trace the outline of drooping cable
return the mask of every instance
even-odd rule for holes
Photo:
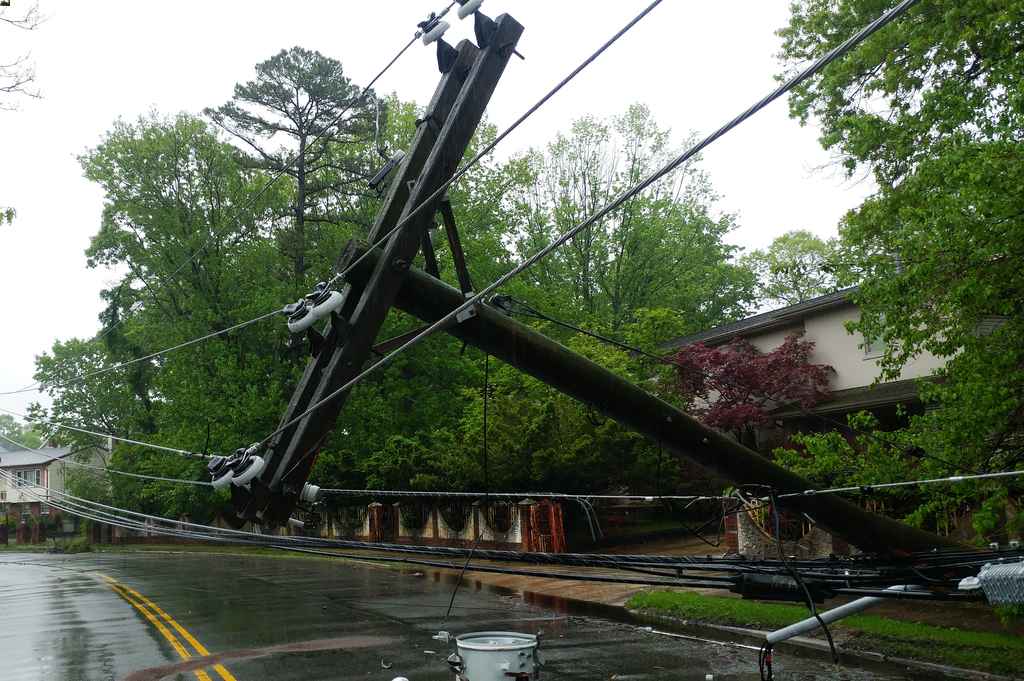
[[[414,491],[392,490],[323,488],[320,494],[329,496],[334,495],[356,497],[425,497],[442,498],[451,497],[481,499],[485,497],[510,501],[532,498],[575,501],[590,500],[646,501],[650,502],[664,500],[677,501],[713,501],[729,499],[733,497],[721,495],[638,495],[616,494],[576,494],[553,492],[525,491],[521,492],[483,491],[456,492],[448,491]]]
[[[225,328],[140,357],[125,361],[114,365],[75,376],[59,382],[45,386],[48,390],[62,388],[87,379],[168,354],[173,352],[249,326],[270,317],[281,313],[280,309]],[[13,391],[0,392],[0,395],[9,395],[33,391],[43,388],[43,383],[37,382],[29,386]]]
[[[466,555],[467,550],[448,547],[431,547],[270,535],[173,520],[126,510],[72,496],[52,489],[51,494],[73,509],[91,514],[92,519],[135,530],[234,543],[254,541],[267,545],[352,548],[401,553],[448,556]],[[541,565],[557,565],[635,570],[639,567],[675,566],[676,574],[687,566],[718,573],[723,571],[740,572],[756,571],[755,561],[729,561],[721,559],[702,559],[698,562],[692,557],[634,556],[595,554],[550,554],[507,551],[485,551],[481,558],[487,560],[522,562]],[[857,595],[893,595],[876,590],[843,586],[857,579],[848,567],[838,569],[832,580],[837,584],[836,592]],[[1009,557],[1009,553],[989,554],[973,554],[969,567],[975,569],[992,560],[995,554]],[[966,598],[930,593],[914,593],[915,598],[939,598],[947,600],[970,600]],[[707,583],[731,584],[733,579],[705,575],[697,577]],[[11,480],[15,486],[26,487],[27,494],[33,492],[8,473],[0,468],[0,477]],[[928,552],[920,560],[936,560],[937,554]],[[817,561],[813,564],[848,564],[843,561]],[[880,584],[900,583],[896,577]],[[670,578],[673,573],[656,573]],[[773,561],[759,561],[769,566]],[[639,570],[648,574],[655,574],[648,570]],[[133,520],[124,516],[131,516],[141,520]]]
[[[44,457],[51,462],[58,462],[69,465],[127,477],[180,484],[211,487],[211,482],[150,475],[118,470],[77,461],[70,458],[73,454],[68,457],[57,457],[50,455],[43,451],[17,442],[6,435],[0,434],[1,439]],[[0,461],[2,461],[2,455],[0,455]]]
[[[494,297],[491,302],[511,314],[517,313],[552,323],[572,331],[595,339],[599,341],[633,354],[645,357],[659,363],[673,365],[677,364],[669,358],[650,353],[640,348],[550,316],[530,305],[509,295],[503,295]]]
[[[463,177],[467,172],[495,149],[499,144],[576,77],[663,1],[656,0],[647,6],[554,86],[467,162],[436,190],[414,208],[390,230],[368,248],[366,253],[357,258],[343,270],[334,275],[329,284],[335,283],[361,263],[373,249],[382,245],[414,217],[441,198],[450,186]]]
[[[1,412],[20,418],[31,423],[45,424],[56,428],[80,433],[102,438],[108,438],[112,440],[164,452],[172,453],[192,458],[210,458],[210,455],[177,448],[154,444],[101,432],[91,430],[58,422],[33,417],[0,407]]]
[[[789,572],[794,580],[804,593],[807,605],[826,637],[834,663],[839,664],[839,658],[830,629],[818,613],[814,600],[806,584],[800,575],[789,562],[786,556],[781,533],[780,513],[778,506],[778,500],[774,488],[769,488],[770,507],[774,521],[775,536],[780,557]],[[771,671],[771,650],[769,647],[768,652],[768,663],[769,675]]]
[[[386,64],[360,91],[359,95],[355,97],[343,108],[341,112],[323,127],[321,131],[313,136],[307,145],[309,149],[315,144],[332,128],[337,125],[352,108],[365,99],[374,86],[392,67],[418,39],[420,35],[418,31]],[[241,208],[236,209],[229,221],[239,223],[242,212],[255,204],[301,157],[301,153],[297,153],[272,175],[254,195],[249,198]],[[191,263],[215,241],[222,237],[212,233],[208,239],[167,277],[169,279],[175,276]],[[118,321],[105,329],[96,337],[97,341],[104,338],[125,321],[127,317],[121,317]],[[455,3],[451,2],[444,11],[445,14]],[[14,392],[24,392],[31,388],[26,388]],[[276,314],[277,310],[266,315]],[[164,285],[160,284],[158,290]]]
[[[715,141],[751,117],[759,111],[851,50],[868,37],[901,15],[919,0],[905,0],[893,8],[755,103],[743,112],[683,152],[646,178],[625,191],[580,223],[564,233],[448,313],[444,315],[408,341],[365,369],[343,385],[276,429],[259,443],[265,445],[281,432],[301,421],[314,412],[346,392],[381,368],[393,362],[398,356],[449,324],[465,311],[478,304],[503,285],[553,252],[584,229],[598,221],[695,156]]]
[[[870,484],[822,489],[810,489],[798,492],[779,494],[777,498],[781,499],[806,496],[854,492],[867,493],[873,490],[936,484],[946,484],[957,483],[975,480],[1011,478],[1024,476],[1024,470],[1011,470],[990,473],[950,476],[946,477]]]

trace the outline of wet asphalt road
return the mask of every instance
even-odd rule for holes
[[[0,553],[0,678],[4,681],[84,681],[180,679],[207,681],[388,680],[404,675],[412,681],[442,681],[452,678],[445,663],[447,647],[431,638],[440,628],[451,592],[451,580],[442,575],[380,570],[344,562],[196,554],[35,555]],[[639,630],[635,625],[607,620],[567,603],[496,590],[468,579],[463,584],[452,615],[442,627],[454,633],[488,630],[542,631],[543,679],[627,680],[664,679],[758,679],[756,651],[669,638]],[[832,667],[822,662],[779,655],[776,662],[777,679],[894,679],[907,677]],[[220,668],[193,659],[204,653],[222,656]],[[184,656],[209,666],[197,671],[182,667]]]

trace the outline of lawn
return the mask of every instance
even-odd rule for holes
[[[850,617],[832,625],[833,631],[842,633],[843,646],[847,649],[873,651],[896,657],[903,657],[1002,674],[1021,674],[1024,670],[1024,639],[1010,633],[981,632],[892,619],[870,614],[863,614]],[[762,629],[777,629],[808,617],[808,611],[803,605],[768,603],[724,597],[706,596],[690,592],[651,591],[634,596],[627,605],[631,608],[694,621]]]

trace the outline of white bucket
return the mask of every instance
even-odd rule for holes
[[[457,654],[448,660],[456,672],[456,681],[508,681],[515,679],[522,681],[535,681],[540,678],[539,670],[541,666],[538,656],[539,641],[537,635],[515,632],[476,632],[456,636]]]

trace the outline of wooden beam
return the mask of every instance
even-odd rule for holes
[[[446,197],[440,202],[439,211],[441,215],[459,283],[463,293],[470,293],[473,289],[455,220],[454,214],[450,200]]]
[[[709,428],[654,395],[488,305],[480,305],[476,316],[446,331],[452,335],[496,357],[600,411],[624,425],[661,443],[677,456],[689,459],[738,484],[769,484],[781,493],[804,491],[814,485],[719,432]],[[964,548],[956,542],[867,511],[835,494],[789,498],[785,505],[803,513],[863,550],[897,554],[940,548]],[[394,305],[428,323],[441,319],[464,302],[463,294],[457,289],[416,269],[409,269]],[[381,257],[377,250],[348,276],[356,284],[367,280]],[[367,250],[363,246],[354,248],[359,255]]]

